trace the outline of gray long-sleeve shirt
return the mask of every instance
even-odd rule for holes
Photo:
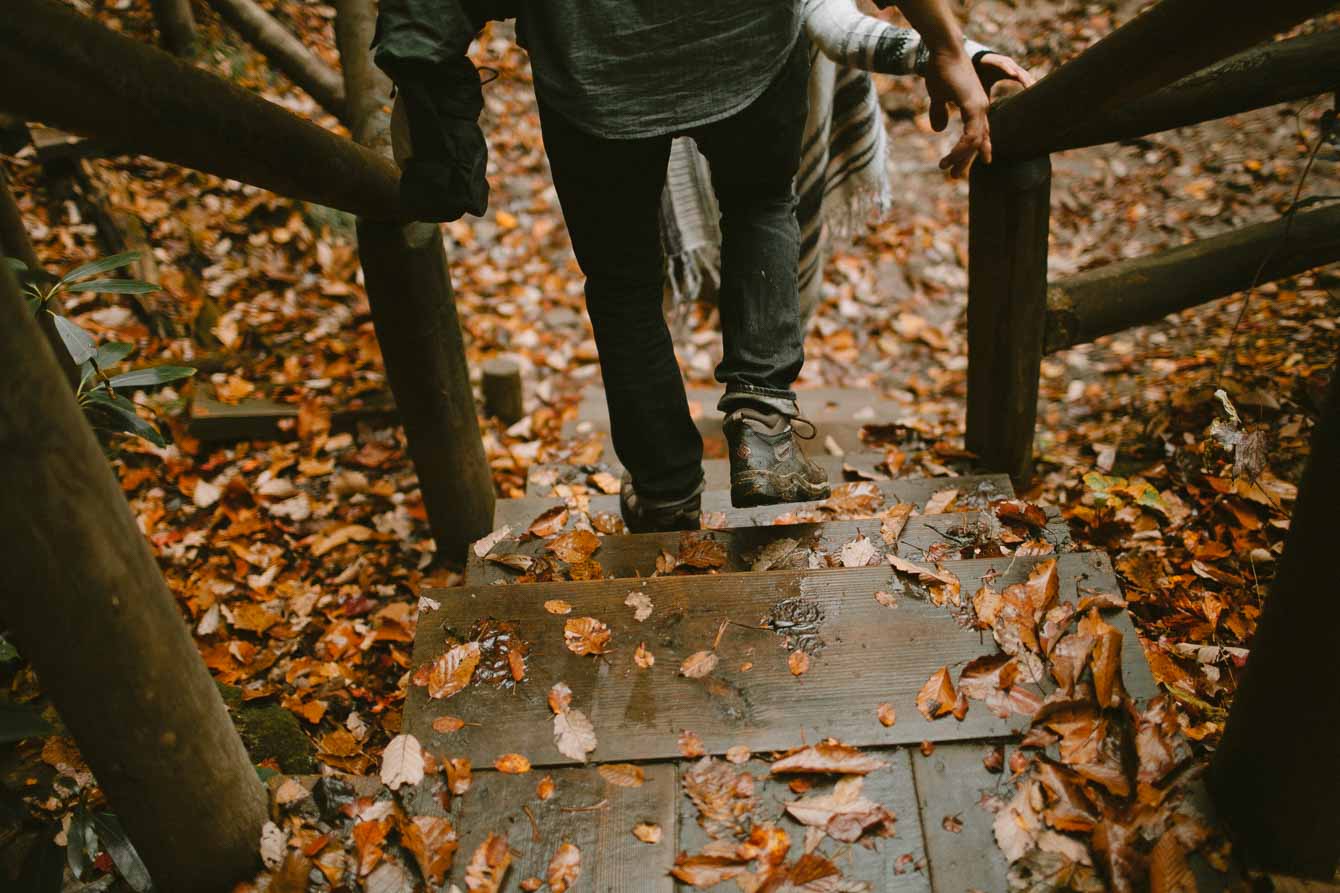
[[[604,138],[627,139],[664,135],[727,118],[761,95],[777,74],[797,39],[801,25],[800,0],[522,0],[518,23],[518,40],[530,53],[536,92],[540,99],[582,129]]]

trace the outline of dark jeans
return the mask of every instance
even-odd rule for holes
[[[578,262],[586,276],[586,299],[599,353],[615,450],[640,493],[651,496],[683,495],[701,480],[702,440],[692,420],[670,333],[662,312],[665,262],[659,232],[659,211],[672,136],[627,140],[602,139],[581,130],[540,101],[540,119],[553,178]],[[797,284],[799,235],[794,187],[807,108],[808,45],[803,36],[775,80],[757,100],[730,118],[688,131],[709,163],[721,213],[722,265],[719,302],[724,354],[715,377],[727,387],[719,409],[726,412],[750,403],[795,414],[793,383],[803,364],[803,335]]]

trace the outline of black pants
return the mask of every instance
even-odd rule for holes
[[[586,276],[586,299],[600,358],[615,451],[641,494],[675,496],[695,487],[701,479],[702,442],[690,413],[669,330],[662,312],[665,264],[659,231],[659,211],[672,135],[632,140],[600,139],[581,130],[540,101],[540,119],[553,178],[579,266]],[[709,163],[721,213],[722,271],[719,302],[724,354],[715,377],[727,387],[719,409],[725,412],[750,403],[794,413],[793,383],[803,364],[803,335],[797,284],[799,237],[794,186],[807,110],[808,45],[803,36],[775,80],[759,98],[732,117],[688,131]]]

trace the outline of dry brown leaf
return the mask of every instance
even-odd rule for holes
[[[569,709],[554,716],[553,731],[556,748],[565,756],[583,762],[587,760],[587,755],[597,747],[597,740],[593,726],[590,721],[580,710]]]
[[[634,661],[641,669],[649,669],[655,664],[655,658],[652,652],[647,649],[644,642],[640,642],[634,653]]]
[[[681,732],[678,738],[678,746],[682,755],[687,758],[695,758],[702,757],[705,753],[705,748],[701,739],[695,732],[686,729]]]
[[[874,593],[874,597],[877,602],[884,607],[893,608],[897,607],[897,601],[896,596],[886,591],[881,590]]]
[[[957,500],[959,493],[957,489],[950,488],[937,491],[927,501],[923,512],[928,515],[948,512]]]
[[[560,505],[548,509],[534,520],[528,528],[528,533],[539,538],[546,538],[556,535],[567,525],[570,515],[566,506]]]
[[[602,654],[608,652],[611,635],[609,628],[603,623],[591,617],[579,617],[567,620],[565,624],[565,644],[569,651],[579,655]]]
[[[1035,531],[1040,531],[1046,527],[1047,519],[1044,510],[1037,506],[1021,500],[1004,500],[994,505],[996,517],[1004,523],[1028,527]]]
[[[591,531],[583,529],[571,532],[558,537],[547,544],[545,548],[561,560],[569,564],[576,564],[587,561],[600,547],[600,539]]]
[[[906,503],[899,503],[881,512],[881,537],[887,546],[896,547],[907,522],[915,508],[914,504]]]
[[[1121,675],[1121,649],[1123,638],[1122,632],[1104,621],[1095,607],[1079,623],[1077,627],[1079,634],[1093,637],[1094,646],[1090,656],[1090,663],[1093,673],[1095,696],[1100,705],[1106,707],[1119,707],[1125,696]]]
[[[817,744],[801,748],[785,755],[772,763],[769,770],[771,774],[806,773],[853,775],[864,775],[888,765],[885,761],[864,753],[857,748],[834,740],[828,739]]]
[[[465,725],[464,721],[457,717],[448,715],[438,717],[433,720],[432,725],[433,730],[437,732],[446,734],[453,733],[460,730]]]
[[[653,609],[653,604],[650,598],[645,592],[633,591],[628,594],[624,601],[625,605],[634,609],[634,619],[638,622],[642,622],[651,616]]]
[[[728,557],[725,546],[709,534],[687,532],[681,535],[678,555],[676,559],[677,565],[690,567],[700,570],[712,570],[724,567]]]
[[[734,745],[726,751],[725,758],[730,762],[738,765],[747,762],[751,759],[752,755],[751,749],[744,745]]]
[[[661,841],[663,832],[660,824],[641,822],[635,825],[632,832],[637,839],[648,844],[656,844]]]
[[[806,652],[798,650],[791,653],[788,659],[788,666],[793,676],[800,676],[804,674],[809,670],[810,662],[810,657]]]
[[[431,885],[440,885],[451,867],[458,844],[457,836],[449,820],[443,817],[422,815],[399,820],[401,842],[413,856],[425,880]]]
[[[877,717],[880,723],[886,727],[892,727],[896,721],[896,715],[894,707],[889,703],[885,702],[877,705]]]
[[[916,700],[918,710],[928,721],[949,714],[953,709],[955,701],[955,691],[947,667],[942,667],[931,675],[918,694]]]
[[[731,853],[721,855],[706,853],[691,855],[681,852],[677,857],[670,874],[681,882],[695,888],[710,888],[746,873],[748,869],[748,860],[741,860],[732,849]]]
[[[581,868],[581,854],[579,848],[568,842],[563,842],[555,852],[548,866],[546,875],[549,886],[552,893],[566,893],[579,877]]]
[[[896,570],[912,576],[927,587],[935,604],[942,607],[947,601],[957,606],[961,603],[961,584],[956,575],[947,570],[933,570],[904,559],[891,552],[886,558]]]
[[[858,532],[857,538],[843,545],[839,556],[839,560],[842,566],[848,568],[859,568],[866,567],[878,562],[880,558],[880,553],[875,547],[873,543]]]
[[[357,859],[358,875],[365,878],[381,860],[384,854],[381,844],[385,841],[392,824],[392,819],[388,817],[375,820],[359,821],[353,826],[352,833]]]
[[[454,646],[432,663],[419,668],[414,677],[415,684],[424,685],[430,698],[438,699],[451,697],[467,687],[480,660],[480,647],[478,642],[471,641]]]
[[[425,761],[423,752],[419,742],[412,734],[399,734],[390,741],[384,750],[380,778],[383,784],[395,791],[403,785],[414,785],[423,780],[425,773]]]
[[[468,758],[461,757],[446,760],[443,765],[446,772],[449,790],[452,794],[461,795],[468,791],[472,783],[472,767]]]
[[[616,763],[612,764],[603,764],[597,767],[598,773],[608,782],[617,786],[633,788],[641,786],[645,780],[645,774],[641,767],[630,763]]]
[[[753,776],[746,772],[737,771],[731,764],[705,756],[683,772],[681,777],[685,792],[697,810],[699,824],[710,836],[715,838],[739,829],[744,817],[751,816],[757,805]]]
[[[1150,854],[1149,867],[1149,885],[1150,893],[1196,893],[1198,888],[1195,878],[1182,845],[1177,838],[1175,829],[1170,828],[1159,838]]]
[[[700,678],[710,673],[717,667],[718,657],[714,651],[700,651],[689,656],[681,663],[680,674],[689,678]]]
[[[572,610],[572,605],[565,601],[557,599],[544,601],[544,608],[548,613],[558,615],[564,615],[569,614]]]
[[[486,839],[476,848],[465,870],[464,880],[468,893],[498,893],[511,861],[511,854],[505,837],[489,833]]]
[[[508,774],[524,774],[530,771],[531,766],[530,762],[525,756],[515,753],[506,753],[495,759],[493,766],[496,770]]]
[[[555,792],[555,784],[551,775],[546,775],[537,783],[536,795],[539,800],[545,801],[551,798]]]
[[[823,829],[835,840],[848,843],[857,842],[868,829],[883,836],[893,833],[894,816],[887,808],[861,795],[863,778],[859,776],[845,776],[838,781],[832,793],[803,799],[785,804],[786,812],[802,824]]]
[[[609,495],[615,495],[619,494],[621,487],[621,483],[619,479],[609,472],[600,471],[589,476],[588,482],[603,493]]]
[[[976,627],[980,629],[990,629],[995,623],[1001,607],[1001,593],[984,583],[974,595],[972,601],[976,622]]]
[[[565,682],[559,681],[552,686],[547,696],[548,705],[554,714],[562,714],[569,709],[573,696],[571,689]]]

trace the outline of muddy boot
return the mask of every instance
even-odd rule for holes
[[[690,494],[671,498],[641,496],[635,492],[630,475],[625,471],[621,481],[620,508],[625,523],[631,533],[660,532],[682,530],[696,530],[700,527],[702,480]]]
[[[746,407],[731,412],[722,424],[730,455],[732,505],[738,508],[824,499],[830,495],[827,473],[807,458],[798,444],[793,422],[799,422],[811,429],[806,439],[814,438],[814,426],[805,419],[792,419],[782,414]]]

